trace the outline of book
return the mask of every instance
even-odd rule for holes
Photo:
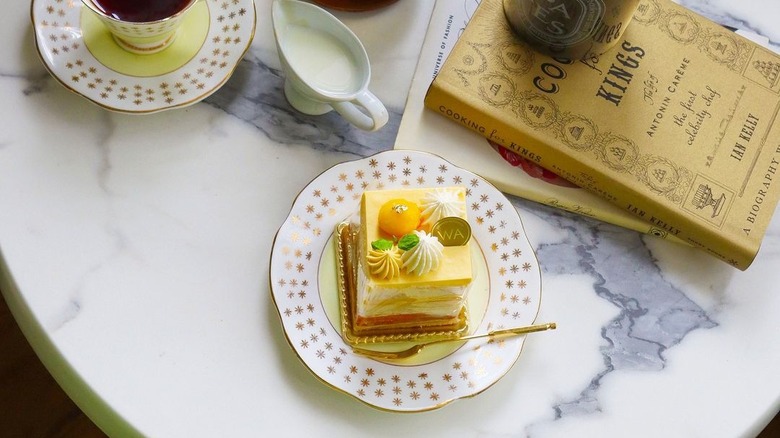
[[[436,154],[461,167],[471,170],[489,181],[502,191],[509,194],[633,230],[681,243],[675,236],[627,212],[615,205],[573,184],[502,146],[488,141],[479,134],[467,129],[453,129],[451,122],[424,108],[424,99],[428,89],[442,64],[478,6],[480,0],[447,0],[437,1],[432,13],[410,88],[394,148],[418,150]]]
[[[511,150],[492,142],[469,130],[453,129],[450,122],[428,111],[424,111],[423,99],[433,79],[474,12],[480,0],[448,0],[437,2],[433,11],[412,82],[394,148],[419,150],[437,154],[459,166],[472,170],[491,182],[506,193],[536,202],[679,243],[683,242],[667,232],[572,184],[555,174],[523,158]],[[768,38],[744,30],[730,29],[762,45],[769,45]],[[489,153],[491,148],[497,152],[498,156]]]
[[[775,183],[780,157],[780,124],[775,123],[780,105],[780,56],[668,0],[642,0],[621,42],[598,59],[575,62],[547,57],[534,52],[512,33],[503,14],[501,0],[483,0],[430,86],[424,102],[429,109],[505,147],[605,199],[657,227],[743,270],[747,268],[755,257],[780,195],[780,184]]]

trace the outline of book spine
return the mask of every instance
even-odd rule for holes
[[[756,256],[754,252],[738,242],[728,241],[721,234],[693,222],[689,217],[669,209],[653,199],[640,193],[633,192],[598,169],[584,168],[577,158],[547,145],[545,139],[534,136],[532,131],[524,131],[511,124],[489,116],[487,108],[475,108],[469,101],[458,97],[460,90],[437,78],[432,84],[425,98],[426,107],[464,127],[471,129],[488,139],[504,146],[531,161],[598,195],[621,208],[695,247],[700,248],[741,270],[746,270]],[[691,230],[699,231],[693,234]]]

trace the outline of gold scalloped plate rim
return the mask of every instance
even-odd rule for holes
[[[399,186],[411,180],[421,188],[442,180],[435,172],[457,176],[476,194],[468,196],[471,207],[481,209],[489,202],[503,210],[484,209],[490,215],[470,214],[475,238],[484,251],[493,251],[495,255],[487,254],[490,279],[490,302],[482,321],[474,328],[477,332],[535,323],[541,305],[542,281],[538,260],[526,236],[520,215],[505,196],[497,188],[480,176],[452,164],[434,154],[410,150],[390,150],[360,159],[335,165],[315,177],[294,199],[290,213],[274,236],[270,258],[269,281],[270,296],[279,317],[285,339],[293,352],[309,371],[326,386],[350,396],[373,408],[390,412],[410,413],[436,410],[458,399],[471,398],[482,393],[503,378],[518,360],[524,347],[525,337],[520,336],[499,341],[467,340],[462,347],[436,361],[412,365],[384,362],[355,354],[340,334],[338,321],[330,321],[319,299],[319,260],[324,251],[330,251],[329,240],[342,212],[332,207],[328,192],[338,198],[343,187],[353,187],[353,191],[362,193],[363,189]],[[523,297],[507,296],[505,288],[521,277],[525,283]],[[349,177],[360,175],[369,186],[359,189],[354,187]],[[306,212],[323,220],[319,228],[306,220]],[[516,243],[514,251],[500,252],[507,238]],[[524,272],[519,276],[508,275],[514,270],[513,257],[523,262],[517,270]],[[485,233],[492,233],[510,236],[486,242]],[[342,209],[353,210],[358,200],[344,201]],[[404,169],[389,170],[386,180],[381,166],[398,168],[401,162]],[[502,269],[496,262],[505,257],[511,267]],[[473,381],[472,376],[487,372],[488,379]],[[410,169],[419,162],[424,164],[416,171]],[[509,226],[505,234],[495,230]],[[423,175],[429,171],[432,177],[429,181]],[[410,173],[399,180],[398,174]],[[345,183],[342,188],[335,186],[339,182]],[[312,246],[301,249],[298,244]]]
[[[256,31],[257,20],[254,0],[238,0],[230,5],[242,11],[230,18],[238,24],[250,24],[248,29],[221,28],[213,23],[222,17],[216,0],[204,0],[208,5],[210,29],[203,43],[191,60],[173,71],[159,75],[146,77],[126,75],[102,64],[89,50],[85,44],[80,25],[80,14],[84,7],[80,0],[69,3],[59,9],[53,7],[54,0],[31,0],[30,17],[32,22],[36,52],[47,71],[67,90],[106,110],[126,114],[150,114],[173,109],[188,107],[203,100],[221,88],[233,74],[250,47]],[[213,54],[215,41],[220,31],[227,32],[232,29],[240,37],[239,51],[225,56],[223,61],[216,64],[222,71],[215,75],[212,70],[199,71],[198,62],[208,59],[209,64],[213,63],[217,55]],[[133,94],[142,94],[134,100],[129,98],[128,103],[139,102],[136,109],[111,102],[115,100],[124,102],[128,93],[122,94],[121,89],[131,90],[139,87]],[[181,99],[170,96],[183,95],[183,87],[188,93],[186,82],[200,90],[189,97]],[[73,20],[60,24],[47,24],[46,14]],[[55,40],[66,36],[70,39],[67,44],[57,48],[51,46]],[[64,60],[62,65],[55,64],[49,57],[61,55],[73,61]],[[68,75],[67,65],[79,65],[83,68]],[[98,86],[95,81],[82,84],[82,80],[87,81],[91,75],[100,81]],[[148,100],[159,92],[162,102]],[[111,99],[102,95],[115,93],[115,89],[120,91]],[[44,32],[46,28],[54,29],[61,34]],[[96,91],[101,86],[104,92]],[[201,81],[197,75],[204,75]],[[108,86],[112,91],[105,91]]]

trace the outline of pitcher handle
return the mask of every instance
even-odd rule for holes
[[[368,131],[376,131],[385,125],[389,119],[389,115],[387,110],[380,100],[372,93],[366,89],[360,93],[351,101],[331,102],[332,107],[350,122],[359,128]],[[359,107],[366,111],[360,111]]]

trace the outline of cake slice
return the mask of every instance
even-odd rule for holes
[[[439,188],[401,189],[367,191],[363,193],[358,224],[350,224],[351,236],[356,236],[351,244],[354,267],[350,281],[354,283],[348,290],[348,308],[351,334],[355,336],[383,336],[389,339],[401,339],[416,335],[430,335],[456,337],[467,328],[466,300],[468,288],[472,281],[472,266],[470,242],[470,229],[467,222],[466,191],[461,187],[443,187]]]

